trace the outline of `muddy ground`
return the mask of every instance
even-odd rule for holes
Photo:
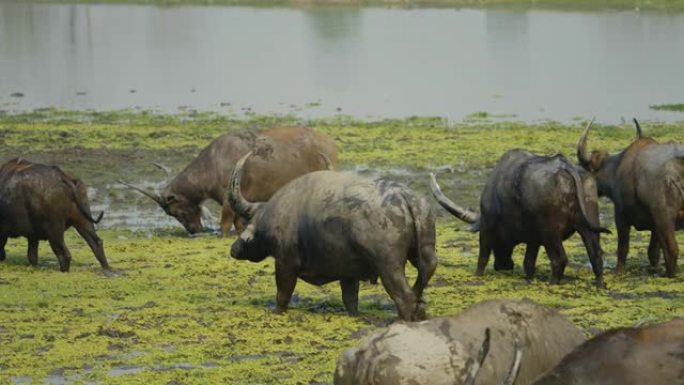
[[[548,122],[535,125],[481,120],[450,124],[439,119],[415,119],[367,123],[348,119],[302,122],[292,117],[253,117],[241,120],[209,116],[152,116],[121,112],[108,114],[48,112],[0,118],[0,159],[20,155],[33,160],[57,164],[83,178],[89,186],[93,209],[107,212],[99,230],[110,262],[120,275],[111,279],[103,276],[93,255],[74,231],[67,232],[67,242],[74,256],[71,273],[58,273],[57,261],[45,243],[40,246],[39,268],[28,267],[25,239],[14,239],[7,244],[8,259],[0,264],[0,384],[42,383],[173,384],[330,384],[336,359],[343,349],[360,343],[369,333],[396,320],[395,307],[380,285],[362,284],[359,318],[345,315],[337,283],[318,287],[299,282],[288,314],[272,314],[275,294],[272,259],[256,264],[231,260],[227,254],[233,238],[220,238],[210,233],[191,238],[148,199],[115,183],[119,177],[154,188],[164,181],[164,174],[151,165],[152,161],[162,162],[177,171],[214,137],[231,129],[307,123],[335,137],[340,144],[341,168],[387,174],[426,192],[428,171],[435,171],[448,196],[468,206],[477,207],[478,192],[497,157],[510,147],[523,147],[546,154],[560,152],[572,157],[583,124],[564,125]],[[633,232],[627,274],[614,277],[616,238],[614,233],[601,238],[606,254],[606,290],[597,290],[581,240],[576,235],[564,243],[571,261],[561,286],[548,286],[549,266],[543,252],[539,259],[537,278],[529,284],[523,279],[521,247],[515,250],[516,270],[499,274],[490,265],[484,278],[474,277],[478,237],[452,218],[442,214],[438,224],[438,254],[441,261],[426,293],[430,316],[451,314],[485,298],[529,298],[560,310],[589,335],[611,328],[684,316],[684,273],[673,279],[660,278],[663,268],[647,268],[647,233]],[[596,127],[589,145],[616,150],[628,144],[634,134],[632,126]],[[659,125],[643,123],[645,131],[663,140],[680,140],[683,124]],[[602,201],[603,223],[614,230],[608,202]],[[415,278],[415,270],[407,268],[408,275]]]

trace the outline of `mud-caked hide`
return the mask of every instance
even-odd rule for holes
[[[502,384],[509,374],[517,351],[523,352],[516,385],[525,385],[558,363],[562,357],[584,341],[583,333],[564,317],[556,312],[527,300],[519,301],[492,300],[476,304],[457,315],[410,323],[399,322],[372,336],[359,347],[346,350],[338,361],[334,381],[335,385],[456,385],[465,384],[482,347],[486,329],[490,330],[489,350],[473,383],[478,385]]]

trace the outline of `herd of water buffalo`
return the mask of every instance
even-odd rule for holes
[[[437,267],[434,205],[406,186],[389,179],[335,171],[337,147],[332,138],[308,128],[294,127],[229,133],[217,138],[159,192],[151,192],[124,181],[119,181],[149,197],[193,234],[202,230],[203,202],[210,199],[222,204],[221,231],[226,236],[233,227],[239,235],[230,249],[233,258],[258,262],[272,255],[275,259],[276,311],[286,311],[298,279],[317,285],[339,280],[345,309],[352,315],[357,314],[359,281],[381,281],[404,322],[427,319],[423,292]],[[678,253],[675,231],[684,227],[684,146],[671,142],[662,144],[644,136],[636,119],[636,139],[618,155],[586,150],[591,121],[584,131],[577,146],[578,167],[561,155],[542,156],[518,149],[505,152],[489,176],[480,197],[480,214],[459,206],[444,195],[431,174],[431,191],[439,204],[479,233],[479,255],[476,274],[482,276],[493,251],[495,270],[513,270],[512,251],[517,244],[525,243],[524,272],[532,280],[539,248],[543,246],[551,262],[551,283],[560,283],[568,261],[562,242],[577,231],[583,240],[599,287],[603,287],[603,253],[599,240],[600,233],[609,231],[599,224],[598,196],[607,196],[613,201],[618,239],[617,273],[624,269],[631,227],[652,231],[647,255],[652,266],[657,266],[662,252],[668,277],[675,275]],[[684,319],[649,328],[610,332],[578,347],[584,339],[579,331],[561,316],[530,303],[487,302],[456,317],[394,325],[359,349],[343,354],[334,379],[339,384],[625,384],[684,384]],[[94,226],[102,218],[91,213],[84,183],[55,167],[15,158],[0,166],[0,261],[5,259],[4,247],[9,237],[27,237],[29,263],[36,265],[39,240],[47,240],[59,261],[60,271],[69,271],[71,255],[64,241],[64,231],[72,226],[84,238],[107,274],[112,274]],[[418,340],[435,340],[424,353],[409,353]],[[404,272],[407,260],[419,271],[412,287]],[[626,369],[618,376],[604,376],[606,367]],[[637,367],[646,368],[648,376],[625,375]],[[485,312],[475,322],[473,312]]]

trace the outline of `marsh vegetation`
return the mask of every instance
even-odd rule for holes
[[[154,203],[115,184],[121,176],[156,187],[165,178],[149,164],[158,160],[178,170],[215,136],[227,131],[248,127],[305,124],[331,135],[340,145],[340,168],[387,174],[427,194],[430,171],[436,172],[446,194],[467,206],[477,207],[479,191],[496,159],[509,148],[522,147],[544,154],[563,153],[572,160],[583,124],[497,122],[484,115],[453,124],[435,117],[367,122],[344,117],[305,121],[293,116],[253,116],[239,119],[211,114],[160,115],[136,112],[69,112],[48,110],[0,116],[0,153],[4,159],[19,154],[33,160],[56,163],[84,179],[91,188],[91,207],[107,209],[99,232],[110,263],[122,275],[106,279],[87,246],[72,229],[66,235],[73,257],[70,274],[60,274],[55,257],[45,244],[40,245],[38,269],[27,265],[25,239],[13,239],[7,245],[8,258],[0,267],[0,383],[52,382],[131,384],[204,384],[208,383],[331,384],[336,359],[344,349],[358,344],[370,333],[396,320],[394,305],[380,285],[361,284],[359,317],[346,316],[338,284],[315,287],[299,281],[289,312],[282,315],[273,314],[275,291],[272,260],[256,264],[229,259],[229,249],[234,237],[220,238],[212,233],[190,238],[177,223],[148,221],[136,227],[106,221],[138,206],[135,216],[162,215]],[[648,234],[634,232],[626,274],[614,277],[616,237],[613,233],[601,238],[607,261],[605,290],[596,289],[584,247],[576,234],[565,243],[570,262],[562,285],[548,285],[550,266],[542,251],[535,280],[527,284],[521,266],[523,249],[515,249],[515,270],[495,273],[490,265],[483,277],[474,277],[478,248],[477,235],[467,231],[467,226],[440,211],[437,229],[439,265],[426,293],[429,316],[452,314],[486,298],[528,298],[560,310],[589,335],[613,327],[666,320],[684,314],[684,274],[671,279],[659,277],[664,269],[650,270],[646,254]],[[634,126],[627,124],[594,127],[591,146],[617,152],[634,138]],[[662,141],[681,140],[682,123],[642,123],[646,133]],[[614,230],[609,201],[601,200],[603,224]]]

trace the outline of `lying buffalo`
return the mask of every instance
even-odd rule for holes
[[[599,226],[598,213],[598,201],[595,183],[591,175],[577,168],[561,155],[549,157],[535,155],[527,151],[516,149],[504,154],[488,178],[480,198],[481,215],[456,205],[441,192],[433,174],[431,184],[433,194],[441,206],[460,219],[472,224],[472,230],[480,232],[479,238],[480,248],[476,275],[482,275],[493,249],[496,270],[513,269],[513,262],[511,257],[514,246],[520,243],[527,244],[524,263],[527,279],[533,278],[539,247],[544,246],[552,265],[551,283],[560,283],[567,262],[567,258],[562,242],[577,231],[581,236],[588,253],[599,288],[603,286],[602,274],[603,262],[598,233],[609,231]]]
[[[678,318],[665,323],[647,327],[633,328],[622,328],[606,332],[584,343],[569,354],[554,368],[535,381],[534,385],[663,385],[684,384],[684,319]]]
[[[528,300],[516,301],[493,300],[479,303],[455,316],[434,318],[424,322],[408,323],[395,323],[382,332],[372,336],[362,346],[346,350],[339,359],[334,378],[334,385],[447,385],[500,384],[517,373],[517,385],[526,385],[543,373],[552,368],[569,352],[585,340],[582,332],[557,312],[535,304]]]
[[[154,194],[128,183],[122,182],[154,200],[168,214],[175,218],[191,233],[196,233],[202,230],[202,203],[209,198],[222,205],[221,230],[225,236],[234,223],[237,230],[242,228],[240,218],[236,217],[229,204],[224,202],[229,176],[237,160],[249,151],[259,146],[270,148],[272,152],[269,156],[251,159],[245,167],[243,192],[248,199],[256,201],[267,201],[277,190],[292,179],[309,172],[324,169],[326,164],[321,158],[321,154],[327,156],[334,164],[337,160],[337,150],[335,142],[326,135],[305,127],[292,127],[288,128],[276,128],[259,131],[246,130],[225,134],[216,139],[207,147],[179,174],[169,181],[160,194]]]
[[[662,249],[665,255],[666,275],[671,277],[675,274],[678,255],[678,246],[675,236],[675,231],[684,227],[684,146],[671,142],[660,144],[651,138],[643,137],[638,122],[634,119],[637,129],[637,137],[628,147],[618,154],[610,155],[604,151],[593,151],[590,155],[587,150],[587,138],[591,124],[587,126],[578,143],[577,155],[580,164],[594,175],[597,181],[599,196],[607,196],[613,201],[618,238],[617,262],[616,271],[623,272],[629,247],[629,236],[631,225],[638,230],[652,230],[648,250],[649,263],[656,268]]]
[[[425,312],[422,294],[436,267],[434,215],[429,204],[405,186],[382,177],[369,178],[350,173],[327,171],[312,172],[296,179],[283,187],[266,202],[248,202],[241,193],[242,166],[252,153],[247,153],[237,164],[232,173],[228,200],[237,213],[251,220],[232,247],[231,254],[234,258],[259,262],[269,256],[275,256],[276,282],[277,288],[276,311],[281,312],[286,310],[298,278],[317,286],[339,279],[345,307],[350,315],[357,315],[359,280],[373,280],[379,275],[385,288],[396,304],[401,318],[405,320],[423,319]],[[407,259],[418,269],[418,275],[412,290],[408,283],[404,270]]]
[[[71,177],[55,166],[48,166],[21,159],[13,159],[0,166],[0,260],[4,260],[6,256],[4,248],[8,238],[23,236],[28,239],[28,259],[31,265],[37,265],[39,240],[47,240],[58,259],[61,271],[65,272],[69,271],[71,255],[64,241],[64,231],[72,225],[86,241],[105,272],[109,274],[111,271],[104,253],[102,241],[96,234],[93,224],[99,222],[102,217],[102,213],[95,220],[91,214],[85,185],[78,179]]]

